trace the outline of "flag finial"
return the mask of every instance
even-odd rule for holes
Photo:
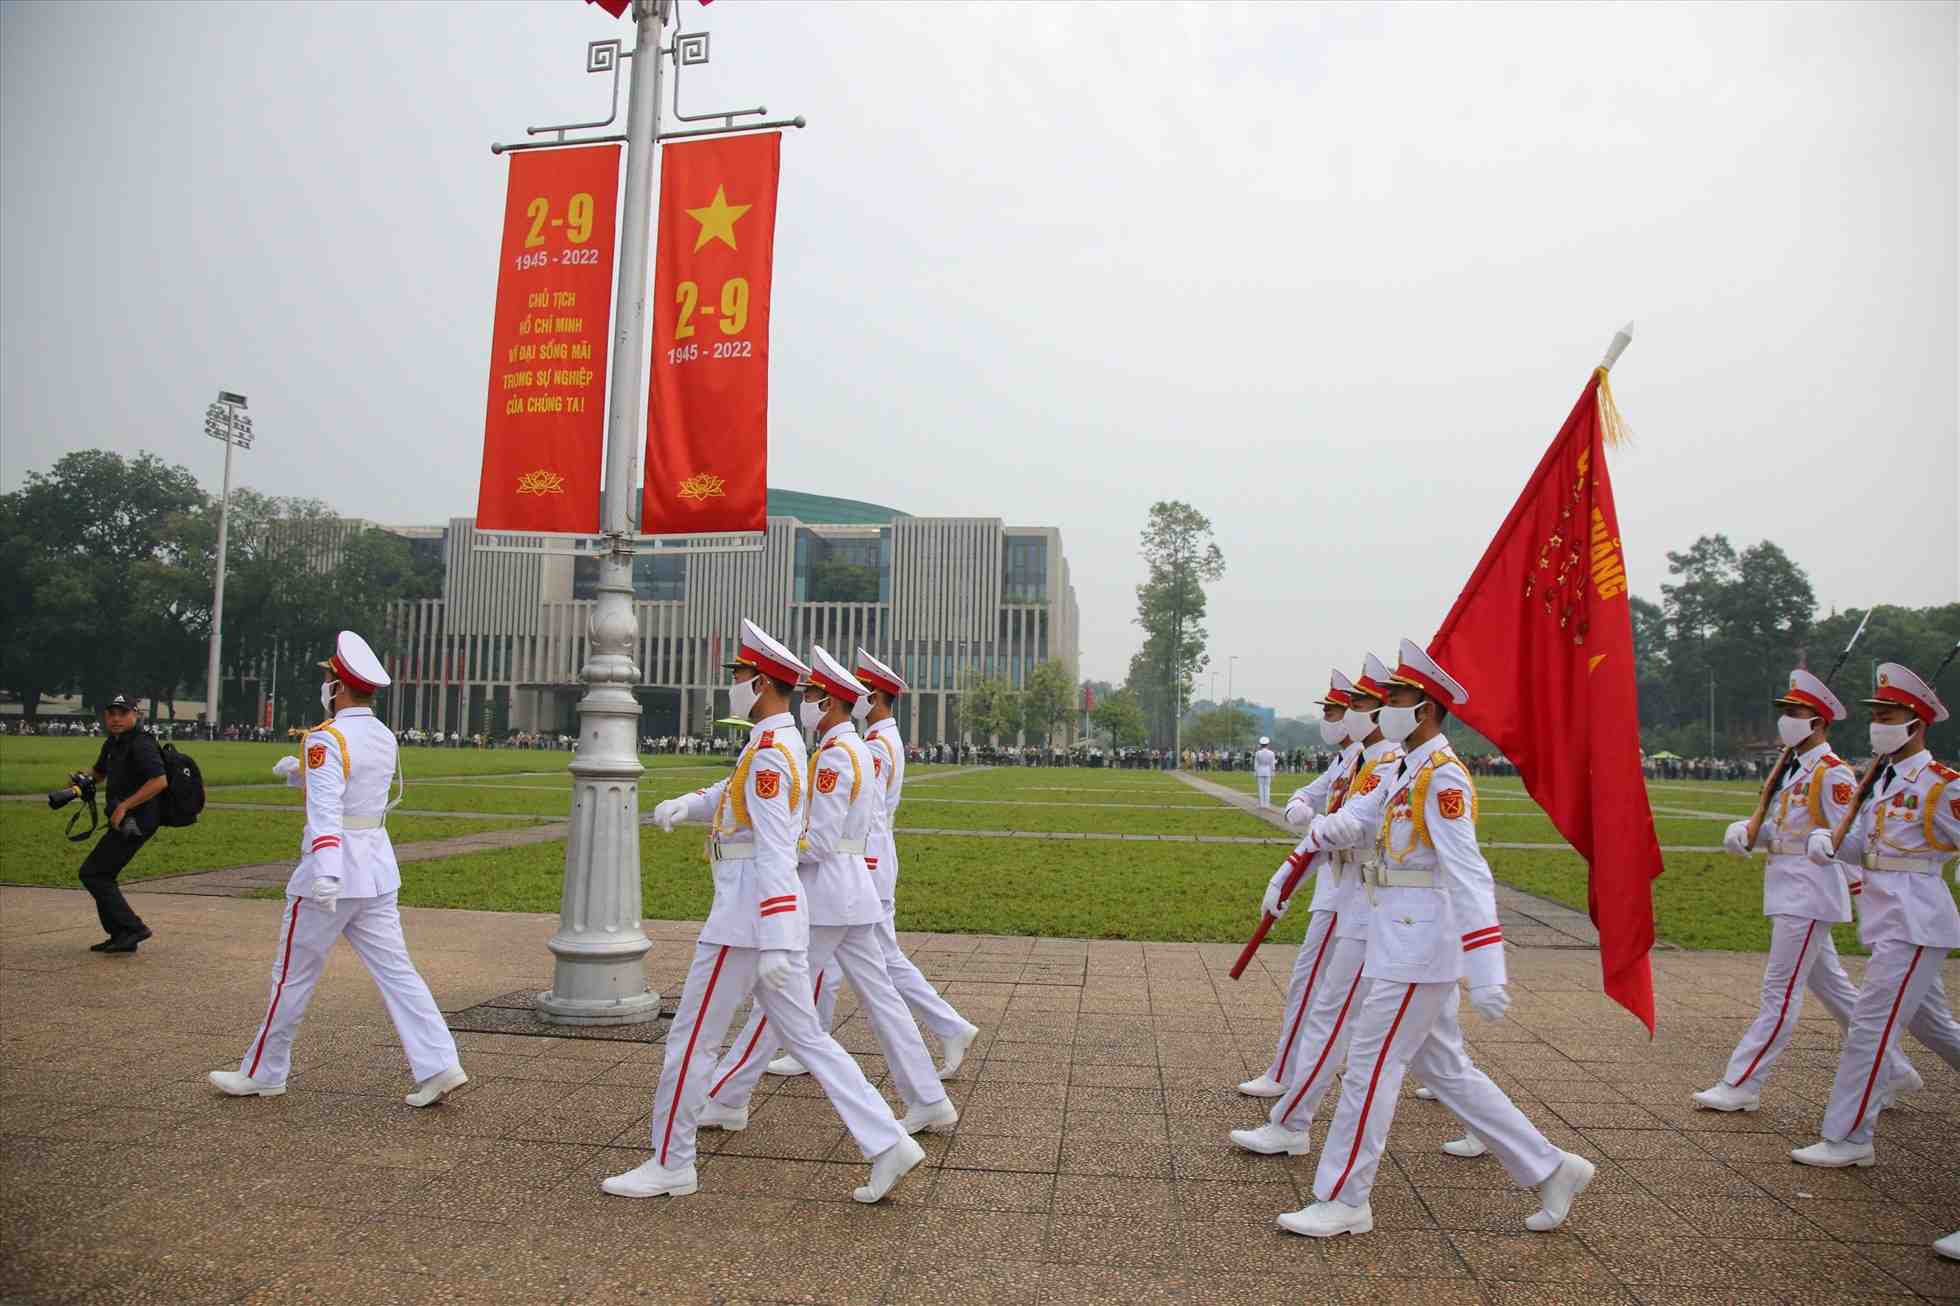
[[[1633,323],[1629,320],[1614,336],[1599,366],[1601,370],[1610,370],[1630,343],[1633,336]]]

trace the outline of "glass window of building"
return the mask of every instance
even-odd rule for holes
[[[796,536],[794,587],[795,601],[803,603],[878,603],[890,600],[891,547],[889,530],[858,535],[834,536],[803,528]]]
[[[1004,540],[1003,602],[1013,604],[1041,604],[1047,602],[1046,583],[1047,577],[1046,538],[1039,536],[1009,536]]]

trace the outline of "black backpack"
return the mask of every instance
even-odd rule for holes
[[[194,824],[206,804],[206,792],[200,769],[194,759],[178,750],[171,742],[160,744],[160,753],[164,764],[167,786],[165,793],[160,796],[159,820],[161,825],[183,827]]]

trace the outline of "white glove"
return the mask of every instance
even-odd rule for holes
[[[765,950],[760,953],[757,963],[757,980],[772,990],[780,991],[791,976],[791,955],[788,951],[776,950]]]
[[[1808,838],[1806,849],[1809,860],[1820,866],[1828,866],[1835,860],[1836,852],[1831,832],[1823,830],[1813,830]]]
[[[1296,829],[1305,829],[1310,823],[1315,813],[1310,802],[1305,799],[1294,799],[1289,802],[1285,809],[1284,818],[1289,826]]]
[[[671,833],[675,825],[682,820],[685,815],[687,804],[681,798],[671,798],[656,805],[653,814],[654,824],[664,832]]]
[[[1479,1015],[1491,1020],[1503,1020],[1511,1004],[1507,989],[1504,985],[1486,985],[1471,988],[1469,995],[1471,1006]]]
[[[314,879],[311,886],[314,902],[330,913],[337,912],[337,901],[341,892],[341,880],[336,877],[321,876]]]
[[[286,755],[276,761],[272,769],[274,774],[282,778],[289,778],[300,769],[300,760],[296,756]]]
[[[1268,886],[1262,899],[1261,909],[1264,914],[1278,918],[1283,917],[1290,906],[1291,896],[1281,901],[1280,894],[1281,885],[1275,883]]]
[[[1727,827],[1723,842],[1725,850],[1733,855],[1744,856],[1748,854],[1748,821],[1736,821]]]

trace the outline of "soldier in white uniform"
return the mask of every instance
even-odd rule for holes
[[[906,1134],[856,1062],[816,1023],[807,958],[811,928],[805,888],[797,869],[807,799],[805,748],[788,703],[808,667],[746,618],[730,691],[730,712],[753,722],[751,735],[730,777],[701,792],[661,802],[654,811],[655,823],[666,832],[683,819],[712,820],[706,851],[714,878],[714,896],[666,1043],[662,1074],[652,1102],[650,1160],[633,1170],[602,1181],[603,1191],[623,1197],[684,1196],[699,1189],[695,1163],[697,1119],[709,1092],[716,1053],[737,1009],[752,994],[779,1038],[809,1066],[872,1168],[870,1182],[853,1192],[858,1202],[878,1202],[924,1158],[923,1150]]]
[[[229,1096],[276,1096],[284,1093],[296,1034],[333,943],[343,935],[372,975],[406,1053],[418,1087],[405,1098],[410,1106],[427,1107],[467,1082],[453,1036],[406,948],[396,899],[401,877],[385,824],[391,784],[398,778],[399,756],[394,732],[373,715],[374,693],[392,683],[380,661],[359,634],[342,630],[326,669],[320,700],[331,716],[305,734],[303,759],[285,756],[273,769],[291,785],[305,789],[305,818],[299,863],[289,879],[281,935],[275,954],[267,1012],[236,1070],[212,1071],[209,1080]]]
[[[1270,808],[1272,781],[1277,769],[1277,756],[1270,746],[1270,738],[1262,736],[1259,740],[1259,746],[1253,757],[1253,768],[1258,796],[1258,807],[1263,810]]]
[[[1302,1154],[1308,1149],[1310,1125],[1322,1096],[1338,1078],[1353,1027],[1352,1016],[1365,981],[1362,976],[1370,912],[1358,854],[1341,849],[1313,849],[1304,838],[1267,892],[1270,899],[1295,860],[1305,860],[1316,869],[1315,916],[1327,915],[1325,957],[1316,957],[1317,983],[1303,998],[1294,1038],[1281,1073],[1281,1088],[1264,1127],[1230,1132],[1236,1146],[1261,1154]],[[1375,718],[1386,696],[1387,669],[1370,653],[1358,680],[1352,684],[1342,723],[1351,741],[1337,765],[1340,773],[1325,799],[1326,812],[1340,811],[1348,800],[1372,794],[1392,772],[1401,748],[1383,736]]]
[[[1281,1228],[1316,1238],[1371,1231],[1374,1224],[1368,1198],[1383,1153],[1404,1071],[1413,1067],[1441,1100],[1495,1153],[1515,1183],[1538,1189],[1541,1207],[1524,1222],[1536,1232],[1562,1225],[1574,1199],[1592,1180],[1595,1168],[1585,1158],[1556,1149],[1465,1056],[1455,1020],[1459,979],[1468,979],[1472,1006],[1488,1019],[1501,1019],[1510,1004],[1491,873],[1475,842],[1475,789],[1440,729],[1448,704],[1467,701],[1467,693],[1417,645],[1405,638],[1378,722],[1384,737],[1406,748],[1393,773],[1369,793],[1352,795],[1340,811],[1314,818],[1308,840],[1310,848],[1353,848],[1373,840],[1377,855],[1365,867],[1372,909],[1363,973],[1368,982],[1357,996],[1343,1090],[1320,1157],[1314,1185],[1315,1203],[1280,1217]]]
[[[939,993],[898,945],[895,928],[895,896],[898,868],[894,831],[904,783],[905,751],[892,706],[908,687],[894,670],[859,647],[853,674],[869,691],[856,705],[866,739],[885,784],[885,804],[871,832],[868,861],[886,914],[878,933],[885,954],[887,974],[916,1017],[941,1040],[943,1060],[938,1073],[943,1078],[955,1077],[979,1029],[960,1014]],[[837,985],[829,984],[818,998],[819,1018],[827,1030],[833,1022]],[[768,1066],[770,1073],[784,1075],[805,1074],[804,1066],[792,1055],[779,1058]]]
[[[1782,710],[1777,727],[1784,746],[1796,750],[1755,841],[1768,852],[1764,886],[1764,913],[1772,921],[1772,942],[1756,1017],[1733,1052],[1720,1083],[1692,1095],[1699,1106],[1718,1111],[1756,1112],[1769,1072],[1794,1035],[1809,988],[1841,1026],[1848,1026],[1859,992],[1838,963],[1830,926],[1852,920],[1852,902],[1844,869],[1837,864],[1818,867],[1807,858],[1807,839],[1812,830],[1832,830],[1851,800],[1858,780],[1849,765],[1830,752],[1827,729],[1846,716],[1843,704],[1822,680],[1801,667],[1791,673],[1788,691],[1773,702]],[[1909,1061],[1895,1048],[1888,1061],[1887,1095],[1920,1087]],[[1723,845],[1733,855],[1749,855],[1747,820],[1728,826]]]
[[[1329,857],[1315,855],[1310,863],[1314,881],[1309,921],[1290,977],[1275,1054],[1264,1074],[1239,1084],[1238,1092],[1256,1098],[1277,1098],[1286,1091],[1289,1069],[1316,994],[1325,992],[1328,981],[1323,979],[1333,941],[1339,881]],[[1365,716],[1351,705],[1355,686],[1341,671],[1333,670],[1327,694],[1317,701],[1323,710],[1322,735],[1326,742],[1341,748],[1334,761],[1317,779],[1293,791],[1284,814],[1288,824],[1304,829],[1316,812],[1338,806],[1352,783],[1363,743],[1348,734]],[[1261,902],[1261,912],[1282,918],[1292,901],[1280,896],[1284,883],[1297,863],[1308,859],[1297,848],[1272,875]]]
[[[1960,914],[1944,881],[1960,844],[1960,773],[1935,761],[1924,743],[1927,726],[1948,719],[1948,711],[1930,685],[1901,663],[1882,663],[1878,669],[1878,686],[1870,700],[1870,742],[1879,774],[1840,844],[1831,830],[1816,829],[1808,836],[1808,856],[1822,868],[1841,858],[1864,868],[1860,938],[1872,950],[1841,1053],[1818,1143],[1791,1152],[1798,1163],[1826,1167],[1869,1166],[1875,1163],[1873,1140],[1888,1059],[1907,1024],[1934,1034],[1929,1044],[1959,1070],[1960,1058],[1937,1034],[1951,1012],[1925,1008],[1934,998],[1946,952],[1960,946]]]
[[[808,964],[817,993],[835,969],[855,987],[908,1112],[900,1123],[908,1134],[951,1127],[959,1120],[910,1012],[889,978],[877,928],[886,915],[866,860],[868,838],[885,799],[880,768],[849,716],[867,690],[821,646],[814,646],[810,681],[798,718],[818,739],[809,767],[808,822],[798,867],[808,903],[811,926]],[[748,1125],[748,1102],[777,1043],[759,1004],[710,1077],[709,1097],[698,1124],[737,1132]]]

